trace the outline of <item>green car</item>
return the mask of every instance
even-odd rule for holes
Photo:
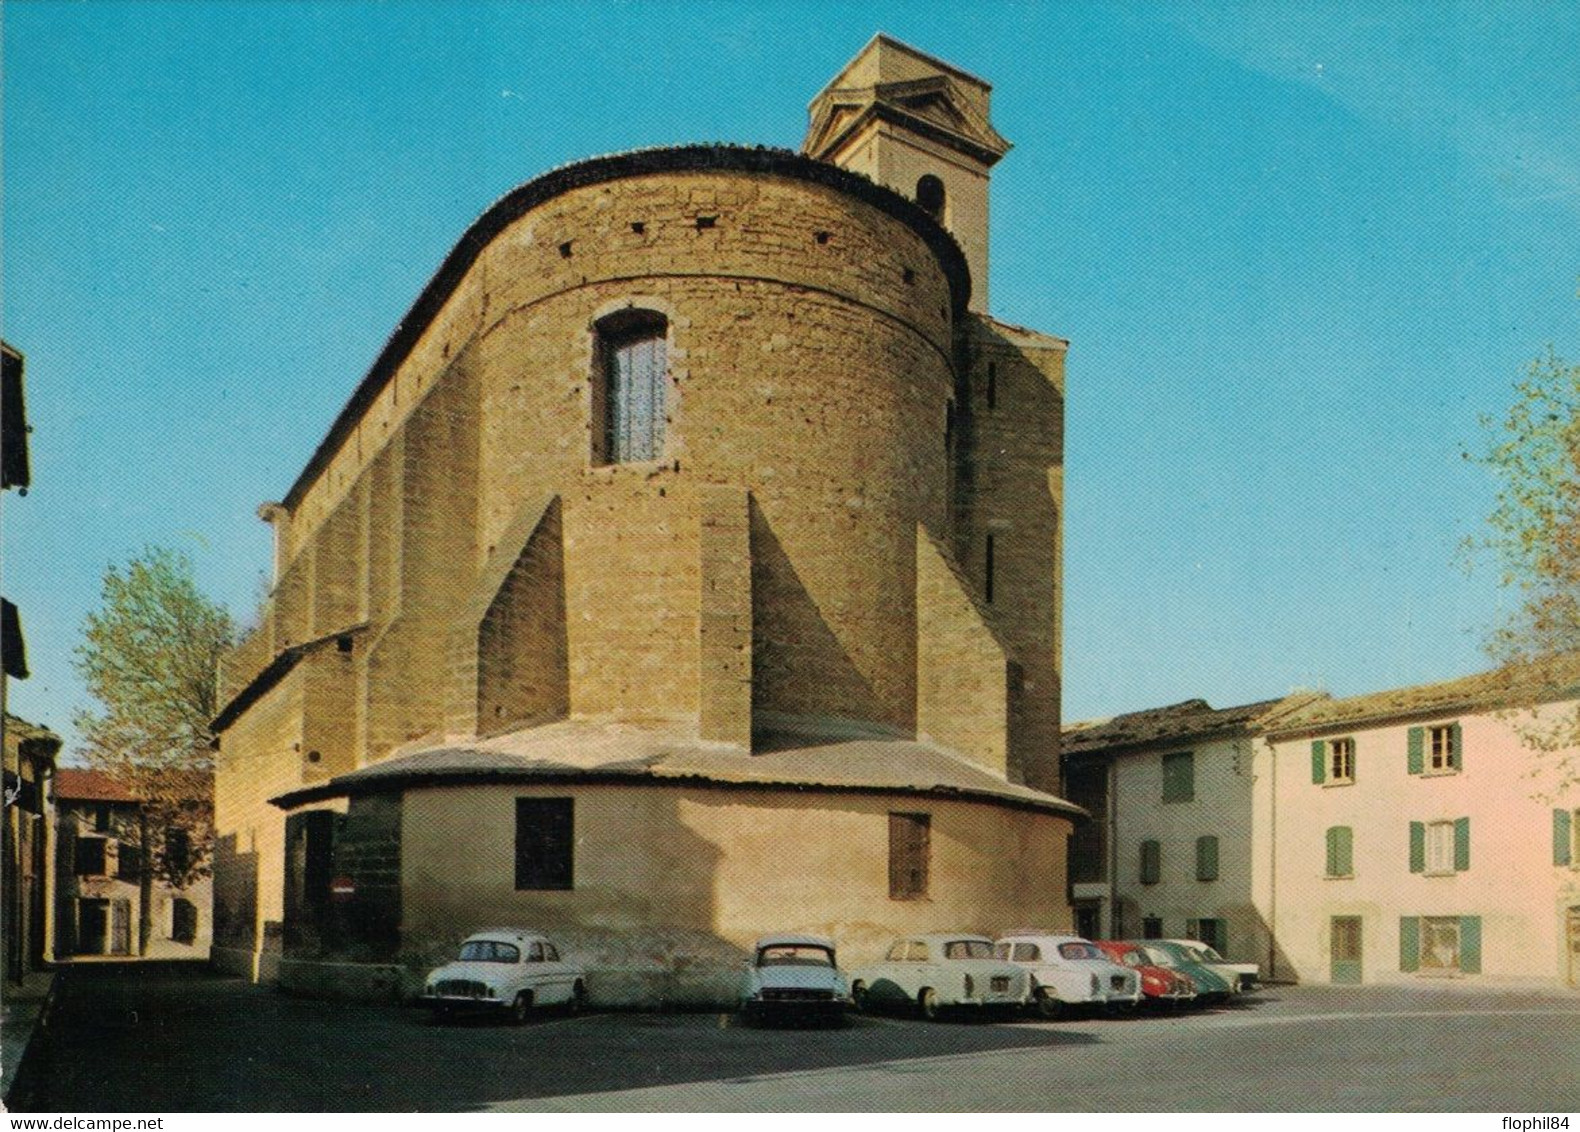
[[[1235,988],[1221,973],[1197,961],[1189,950],[1179,944],[1158,940],[1133,941],[1132,945],[1142,948],[1156,966],[1180,971],[1190,977],[1196,984],[1198,991],[1197,1004],[1211,1004],[1222,1003],[1230,998]]]

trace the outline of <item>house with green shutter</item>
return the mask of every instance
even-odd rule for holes
[[[1580,752],[1560,741],[1580,732],[1579,658],[1347,698],[1310,692],[1218,710],[1199,700],[1066,726],[1063,733],[1064,795],[1094,815],[1072,833],[1069,868],[1076,931],[1096,938],[1200,938],[1236,961],[1257,961],[1269,980],[1326,983],[1400,983],[1437,978],[1580,985]]]
[[[1321,698],[1263,729],[1271,787],[1267,868],[1273,880],[1266,914],[1288,976],[1303,982],[1384,983],[1446,978],[1580,984],[1580,872],[1575,842],[1580,785],[1563,765],[1567,750],[1543,751],[1533,739],[1558,735],[1580,708],[1580,663],[1562,662],[1341,699]]]
[[[1266,972],[1277,956],[1264,909],[1271,893],[1267,846],[1268,776],[1258,770],[1260,731],[1318,697],[1315,693],[1301,693],[1249,704],[1216,709],[1202,699],[1069,725],[1062,733],[1065,796],[1093,815],[1073,833],[1068,860],[1075,931],[1090,938],[1198,938],[1234,961],[1258,962]]]

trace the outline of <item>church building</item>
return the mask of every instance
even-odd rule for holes
[[[508,924],[545,930],[586,967],[593,1002],[652,1005],[733,1001],[742,950],[766,931],[803,930],[834,936],[848,965],[872,958],[899,932],[1070,925],[1065,843],[1082,811],[1059,797],[1063,340],[993,320],[987,307],[989,172],[1010,146],[991,126],[988,83],[880,34],[813,100],[802,152],[714,145],[651,149],[582,161],[528,180],[462,233],[281,501],[259,509],[274,531],[275,588],[259,628],[224,660],[217,763],[214,956],[222,967],[310,992],[399,996],[472,930]]]

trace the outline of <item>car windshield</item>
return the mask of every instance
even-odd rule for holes
[[[758,955],[758,965],[763,967],[770,966],[830,967],[835,965],[833,953],[829,949],[814,945],[796,945],[780,944],[760,948]]]
[[[469,940],[462,945],[459,957],[460,961],[469,962],[484,962],[517,963],[520,958],[520,950],[513,945],[491,940]]]
[[[1177,963],[1173,955],[1157,947],[1148,947],[1144,949],[1153,965],[1168,968],[1176,967]]]
[[[1222,956],[1214,948],[1204,945],[1198,945],[1193,949],[1208,962],[1215,963],[1221,963],[1225,962]]]
[[[1118,961],[1125,966],[1132,968],[1139,968],[1152,965],[1145,954],[1140,949],[1130,948],[1118,954]]]
[[[1059,953],[1062,957],[1067,959],[1086,960],[1102,958],[1101,954],[1095,946],[1086,942],[1067,942],[1059,945]]]
[[[988,959],[993,957],[993,945],[987,941],[979,940],[957,940],[947,943],[945,950],[945,956],[949,959]]]

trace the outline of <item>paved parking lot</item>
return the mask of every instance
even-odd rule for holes
[[[64,973],[50,1023],[31,1050],[11,1100],[13,1111],[681,1110],[1402,1110],[1575,1111],[1580,1102],[1580,995],[1565,992],[1487,991],[1465,988],[1274,988],[1229,1008],[1178,1015],[1035,1021],[926,1023],[905,1017],[862,1018],[839,1030],[748,1029],[721,1015],[592,1014],[574,1018],[545,1017],[520,1028],[477,1022],[440,1026],[412,1008],[299,1000],[183,965],[81,967]]]

